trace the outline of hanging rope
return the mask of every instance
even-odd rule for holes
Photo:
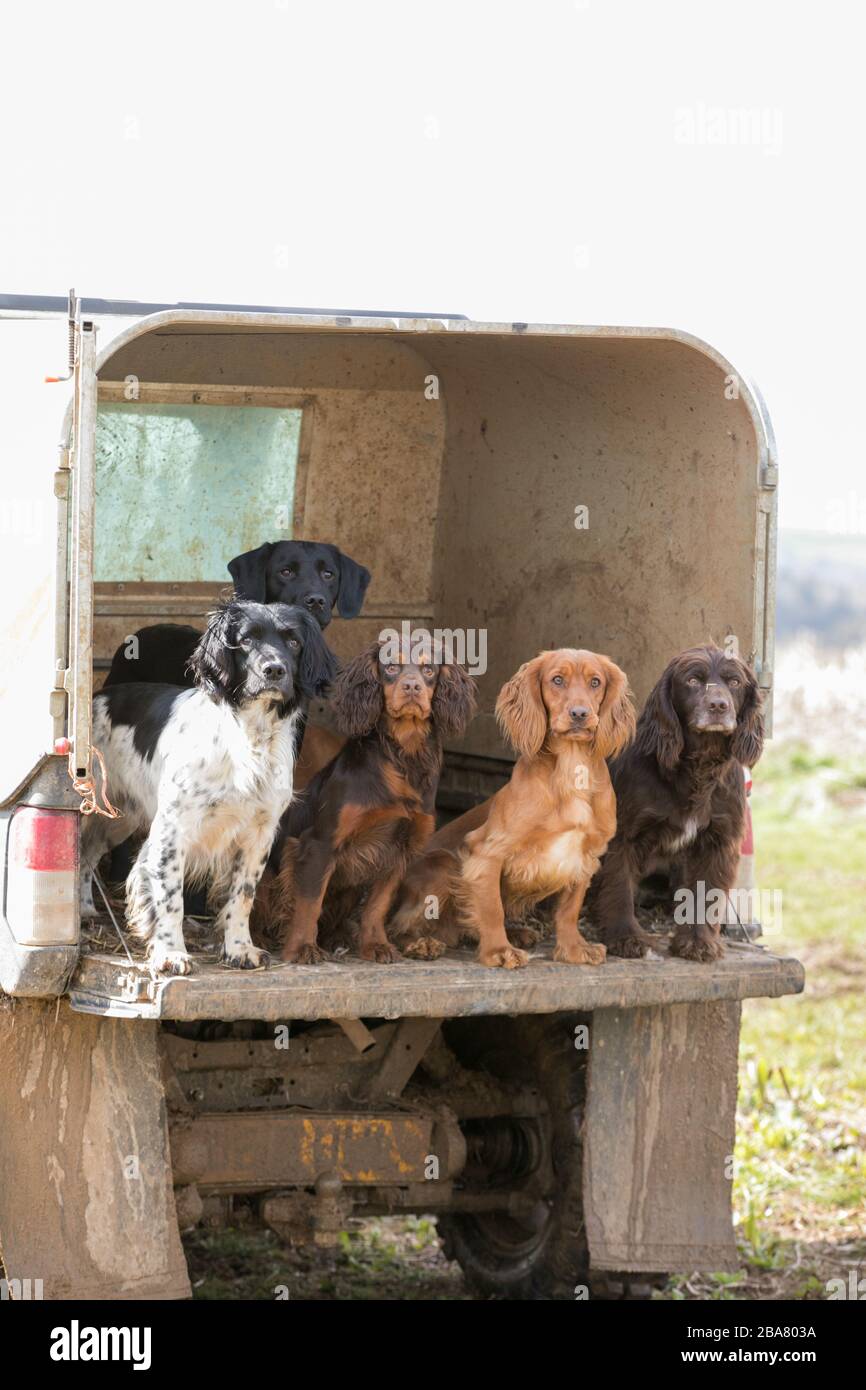
[[[121,818],[123,813],[110,802],[108,795],[108,779],[103,757],[97,746],[92,746],[92,752],[100,765],[102,805],[94,782],[93,773],[83,778],[76,777],[73,771],[73,763],[70,757],[69,773],[75,790],[82,797],[80,810],[83,815],[99,814],[111,819]]]

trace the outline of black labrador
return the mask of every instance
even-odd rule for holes
[[[264,603],[276,602],[304,607],[323,629],[331,622],[335,608],[341,618],[350,619],[359,615],[371,577],[370,571],[332,545],[318,542],[289,540],[266,543],[229,561],[228,566],[237,597]],[[142,628],[123,641],[116,651],[102,688],[132,682],[157,682],[191,687],[192,683],[186,667],[202,633],[191,626],[165,623]]]

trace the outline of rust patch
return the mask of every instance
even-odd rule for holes
[[[172,1147],[175,1183],[195,1183],[203,1190],[235,1189],[285,1185],[311,1186],[324,1174],[332,1174],[345,1184],[399,1184],[423,1180],[425,1160],[431,1150],[433,1118],[388,1114],[320,1113],[303,1115],[281,1112],[206,1114],[185,1123],[174,1131]]]

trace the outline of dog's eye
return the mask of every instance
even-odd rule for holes
[[[334,572],[326,569],[321,571],[321,574],[324,579],[329,580],[334,577]]]
[[[398,674],[400,669],[399,665],[392,663],[393,664],[388,664],[385,668],[386,673],[391,676],[394,676]]]
[[[689,686],[697,686],[701,684],[701,682],[698,677],[694,676],[689,677],[687,682]]]
[[[433,667],[429,665],[422,666],[422,672],[425,677],[431,677],[436,673]]]
[[[289,637],[287,640],[287,644],[290,649],[294,651],[299,649],[301,644],[299,640],[295,637]]]
[[[735,677],[730,677],[727,682],[730,687],[737,687],[741,684],[739,678]]]
[[[555,675],[552,679],[552,684],[562,687],[565,684],[563,676],[559,675]]]
[[[295,567],[289,566],[284,568],[280,572],[281,577],[294,578],[297,572]]]
[[[590,681],[591,688],[596,689],[600,687],[601,683],[600,679],[597,677],[593,677]]]

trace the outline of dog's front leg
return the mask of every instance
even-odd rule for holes
[[[250,916],[257,887],[266,864],[272,836],[257,836],[240,839],[232,864],[226,895],[216,920],[216,927],[224,932],[222,958],[227,965],[241,969],[254,969],[266,964],[269,958],[268,952],[255,946],[250,935]]]
[[[722,840],[715,837],[711,828],[704,831],[684,853],[682,871],[682,887],[685,891],[685,902],[678,902],[675,917],[684,906],[687,922],[679,923],[671,941],[670,954],[686,959],[706,963],[719,959],[724,955],[724,945],[721,938],[721,927],[727,918],[730,894],[735,885],[739,861],[739,839]]]
[[[295,896],[293,917],[283,945],[282,960],[301,964],[316,964],[328,957],[318,945],[318,924],[326,891],[335,867],[334,851],[329,839],[315,839],[313,832],[308,830],[300,836],[295,860],[294,873]]]
[[[185,975],[192,971],[192,961],[186,950],[183,932],[184,836],[175,814],[162,815],[158,812],[127,880],[127,919],[134,934],[147,941],[151,962],[156,970],[164,974]]]
[[[606,954],[605,946],[587,942],[579,930],[578,923],[589,881],[587,877],[561,892],[557,899],[554,917],[556,941],[553,957],[557,962],[579,965],[599,965],[604,961]]]
[[[594,883],[590,909],[593,920],[598,926],[610,954],[630,959],[642,958],[653,943],[652,938],[639,925],[635,912],[634,891],[641,869],[640,857],[633,846],[622,838],[616,838],[607,849]]]
[[[375,883],[370,890],[362,912],[360,926],[359,953],[363,959],[378,963],[394,963],[402,958],[399,950],[388,941],[385,929],[385,920],[400,882],[400,872],[396,871],[389,876]]]
[[[478,934],[478,960],[484,965],[509,969],[520,968],[528,964],[529,957],[526,952],[511,945],[506,935],[504,910],[502,898],[502,860],[484,851],[483,847],[478,847],[464,860],[456,893],[463,919],[467,927]]]

